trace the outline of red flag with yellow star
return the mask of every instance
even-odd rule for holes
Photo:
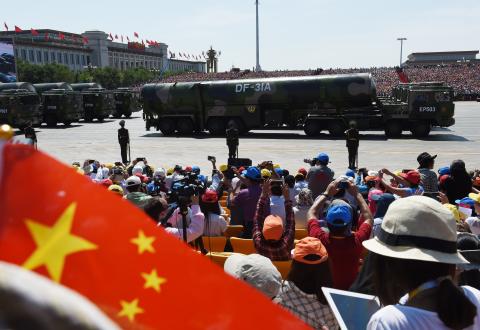
[[[252,288],[224,274],[223,270],[156,226],[146,215],[128,202],[92,183],[73,169],[26,145],[6,144],[2,150],[0,143],[0,259],[39,273],[86,296],[123,328],[179,329],[232,328],[264,328],[301,329],[306,327],[302,322],[270,301]]]

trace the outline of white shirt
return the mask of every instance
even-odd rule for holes
[[[285,201],[283,196],[273,196],[273,194],[270,198],[270,214],[272,215],[276,215],[282,218],[283,225],[285,226],[286,220],[285,205]]]
[[[307,188],[308,188],[308,182],[306,181],[299,181],[295,183],[294,187],[295,191],[295,195],[298,195],[302,189]]]
[[[208,217],[208,221],[205,221],[204,230],[203,235],[212,237],[215,236],[222,236],[226,229],[228,224],[227,223],[223,216],[213,213],[209,213]]]
[[[204,216],[200,209],[199,205],[192,205],[190,209],[192,213],[189,213],[191,221],[190,222],[187,229],[187,242],[190,242],[201,236],[204,230]],[[181,225],[182,221],[176,221],[176,226],[164,228],[166,232],[175,236],[181,240],[183,239],[183,229]],[[179,218],[175,215],[175,211],[178,216],[178,209],[174,211],[174,215],[168,220],[169,223],[172,218]]]
[[[471,230],[471,232],[475,235],[480,235],[480,218],[478,217],[470,217],[465,220],[465,221],[469,226]]]
[[[449,330],[439,318],[437,313],[413,307],[398,304],[387,306],[376,312],[371,318],[367,327],[368,330],[408,330],[412,329],[419,330],[429,330],[433,329],[438,330]],[[465,294],[477,308],[477,314],[474,320],[473,326],[465,329],[480,329],[480,291],[469,286],[462,286]]]
[[[308,220],[307,214],[310,208],[310,206],[300,206],[298,205],[294,207],[293,208],[295,219],[295,228],[298,229],[307,229],[307,223],[309,219]]]

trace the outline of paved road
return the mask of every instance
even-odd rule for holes
[[[434,129],[429,137],[421,140],[413,139],[408,132],[402,139],[386,139],[382,131],[369,131],[362,134],[359,153],[360,166],[375,169],[386,167],[393,170],[416,167],[416,156],[424,150],[438,155],[436,166],[448,165],[453,159],[464,159],[468,167],[480,167],[480,102],[458,102],[456,106],[456,124],[448,129]],[[263,160],[271,160],[292,171],[304,165],[301,161],[307,157],[311,157],[321,152],[328,152],[332,161],[331,165],[337,172],[344,171],[348,164],[345,144],[344,140],[333,139],[326,135],[313,139],[306,136],[303,131],[283,130],[256,130],[241,138],[239,151],[240,157],[251,158],[255,164]],[[136,113],[132,119],[126,120],[126,127],[130,130],[132,157],[146,157],[152,165],[169,167],[175,164],[190,165],[195,164],[205,168],[210,166],[206,155],[215,155],[220,163],[226,161],[227,149],[224,138],[212,138],[207,133],[193,137],[163,137],[160,132],[146,131],[140,114]],[[86,159],[97,159],[103,162],[116,161],[120,159],[120,152],[117,139],[118,120],[111,119],[101,123],[78,123],[69,128],[60,128],[50,129],[42,126],[38,131],[39,147],[63,162],[82,161]]]

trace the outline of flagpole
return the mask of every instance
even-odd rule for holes
[[[258,4],[258,0],[256,0],[256,41],[256,70],[257,72],[261,71],[261,69],[259,61],[259,23]]]

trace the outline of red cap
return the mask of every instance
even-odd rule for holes
[[[209,189],[205,191],[205,192],[202,196],[202,201],[205,203],[213,203],[218,202],[218,196],[216,192],[216,191]]]
[[[410,171],[407,173],[401,173],[400,176],[412,184],[417,185],[419,184],[421,180],[420,173],[416,171]]]
[[[304,175],[305,178],[307,175],[307,170],[304,168],[300,168],[298,171],[298,173],[300,173]]]
[[[192,166],[186,166],[185,169],[186,172],[192,172]]]
[[[444,175],[440,176],[439,181],[440,184],[444,184],[446,180],[450,177],[447,173],[446,175]]]
[[[139,177],[142,182],[143,183],[147,183],[149,179],[148,177],[143,175],[144,174],[138,173],[136,173],[135,176]]]
[[[245,171],[245,167],[241,166],[238,170],[240,173],[244,171]]]
[[[107,188],[111,186],[113,184],[112,180],[108,179],[105,179],[101,181],[100,184],[105,187]]]

